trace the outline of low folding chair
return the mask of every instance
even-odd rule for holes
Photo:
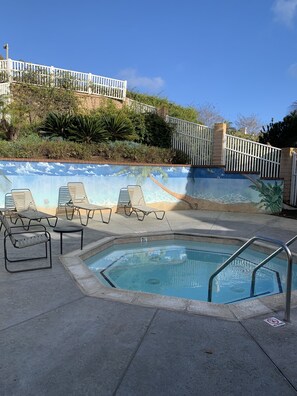
[[[68,220],[72,220],[75,212],[77,212],[79,216],[81,224],[85,227],[88,223],[89,219],[93,218],[96,211],[100,212],[102,222],[108,224],[110,221],[112,209],[108,207],[98,206],[100,205],[91,204],[88,199],[84,186],[83,182],[69,182],[67,185],[71,199],[71,201],[65,206],[70,208],[72,212],[71,215],[67,214],[67,208],[66,211],[66,215]],[[81,211],[86,211],[86,220],[84,223]],[[108,219],[104,219],[102,211],[108,211],[107,218]]]
[[[145,217],[149,215],[150,213],[154,213],[155,217],[159,220],[163,220],[165,215],[165,211],[154,208],[146,204],[145,200],[141,186],[137,185],[127,185],[127,189],[129,196],[129,203],[124,206],[125,214],[130,217],[133,212],[136,214],[138,220],[143,221]]]
[[[4,228],[4,264],[7,271],[11,273],[31,271],[52,268],[51,238],[50,234],[46,230],[46,228],[42,225],[33,225],[27,230],[25,232],[23,226],[11,226],[6,217],[2,215],[0,215],[1,224]],[[49,259],[49,265],[40,267],[35,267],[16,269],[12,269],[8,267],[12,263],[20,263],[30,261],[35,261],[41,259]],[[30,248],[30,252],[28,253],[31,257],[29,258],[14,259],[8,257],[8,241],[12,247],[17,249]],[[45,255],[32,258],[32,246],[43,244],[45,245]]]
[[[57,216],[49,214],[44,212],[38,211],[31,192],[29,189],[12,189],[11,193],[15,206],[18,218],[19,216],[25,229],[29,228],[32,221],[36,221],[41,222],[41,220],[47,220],[48,225],[51,227],[55,227],[58,220]],[[28,225],[24,225],[23,219],[29,219]],[[52,224],[50,221],[51,218]]]

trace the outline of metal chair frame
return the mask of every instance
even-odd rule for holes
[[[6,218],[2,215],[0,215],[0,219],[1,223],[4,227],[4,263],[6,271],[10,273],[14,273],[32,271],[52,268],[51,236],[50,234],[43,225],[31,225],[30,229],[24,231],[23,226],[10,226]],[[17,249],[27,248],[31,248],[33,246],[41,244],[45,244],[45,255],[31,258],[15,259],[9,258],[8,255],[7,245],[8,239],[12,246]],[[30,261],[35,261],[41,259],[49,259],[49,265],[40,267],[33,267],[22,269],[13,270],[8,267],[8,264],[12,263],[16,263]],[[38,227],[38,229],[34,228]]]
[[[79,217],[81,225],[87,226],[89,219],[93,219],[95,212],[98,211],[100,212],[101,219],[103,223],[108,224],[110,221],[112,210],[111,208],[92,204],[89,202],[83,183],[79,182],[71,182],[67,184],[67,185],[71,199],[65,206],[66,216],[68,220],[72,220],[76,212]],[[102,211],[108,211],[108,216],[107,220],[104,219]],[[80,193],[79,198],[76,194],[76,186],[80,189],[81,195]],[[86,221],[84,221],[81,211],[85,211],[86,215]],[[71,209],[70,216],[68,213],[67,208]]]
[[[36,221],[40,223],[42,219],[43,220],[47,220],[47,222],[50,227],[55,227],[58,221],[58,217],[44,212],[38,211],[33,197],[30,189],[14,189],[10,191],[14,202],[16,210],[16,214],[21,221],[24,229],[28,230],[30,226],[32,221]],[[25,226],[23,219],[29,220],[28,224]],[[29,203],[25,202],[29,196]],[[20,201],[20,195],[22,198],[22,204]],[[54,219],[51,224],[50,219]],[[17,221],[17,218],[14,223],[14,225]]]
[[[143,221],[145,217],[153,212],[157,220],[163,220],[165,215],[165,211],[163,210],[156,209],[147,205],[146,204],[142,190],[141,185],[127,185],[127,191],[129,195],[129,199],[130,199],[129,203],[124,205],[125,215],[130,216],[134,211],[139,221]],[[138,197],[136,201],[133,196],[134,192],[135,189],[138,193]]]

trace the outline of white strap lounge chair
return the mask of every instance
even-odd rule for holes
[[[59,188],[58,201],[57,212],[65,211],[67,219],[69,217],[67,208],[70,208],[71,214],[71,218],[73,218],[73,207],[70,194],[69,191],[68,186],[62,186]]]
[[[100,205],[91,204],[88,199],[84,186],[83,182],[70,182],[66,185],[68,186],[69,193],[71,197],[71,201],[66,205],[72,209],[72,212],[70,216],[67,213],[67,208],[66,211],[67,219],[72,220],[75,211],[79,214],[80,221],[83,226],[87,226],[89,219],[93,218],[96,211],[100,212],[101,219],[103,223],[108,224],[110,221],[112,209],[108,207],[98,206]],[[84,221],[82,216],[81,211],[85,211],[86,215],[86,221]],[[107,211],[107,218],[104,219],[103,214],[104,211]]]
[[[42,220],[47,220],[48,226],[55,227],[58,219],[57,216],[49,214],[44,212],[38,211],[31,192],[29,189],[12,189],[11,193],[14,203],[16,209],[17,215],[21,220],[25,229],[29,228],[32,221],[36,221],[40,222]],[[23,219],[29,219],[28,225],[24,225]],[[52,222],[49,222],[51,218]]]
[[[124,206],[126,216],[130,216],[133,212],[136,214],[139,221],[143,221],[145,217],[151,213],[154,213],[156,218],[159,220],[163,220],[166,211],[157,209],[147,205],[146,204],[141,186],[137,185],[127,185],[127,189],[129,196],[129,203]]]
[[[6,217],[9,217],[11,222],[13,222],[15,225],[18,219],[18,218],[16,210],[12,197],[11,193],[6,193],[5,196],[5,206],[2,208],[0,208],[0,214],[1,214]],[[2,228],[2,222],[0,225],[0,231]]]
[[[43,225],[33,225],[27,230],[25,232],[23,226],[11,226],[6,216],[0,215],[0,221],[4,228],[4,264],[7,271],[11,273],[31,271],[35,270],[52,268],[51,239],[51,237]],[[11,252],[9,259],[7,251],[12,249],[8,245],[9,240],[13,248],[20,249],[27,248],[31,248],[36,245],[43,244],[45,245],[45,254],[42,256],[32,257],[32,249],[26,258],[11,258]],[[37,267],[36,266],[28,268],[21,264],[30,261],[35,261],[41,259],[49,259],[49,263],[47,266]],[[19,263],[16,269],[10,268],[17,265],[12,263]],[[30,258],[27,258],[29,254]]]

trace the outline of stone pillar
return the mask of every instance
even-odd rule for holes
[[[214,125],[214,139],[213,143],[212,160],[212,165],[219,166],[225,166],[226,162],[226,131],[227,127],[226,123],[218,123]]]
[[[168,115],[168,108],[164,106],[163,106],[159,108],[157,108],[157,114],[165,120],[166,120],[166,119]]]
[[[293,148],[282,148],[281,151],[280,173],[280,179],[281,177],[284,181],[284,194],[283,199],[285,203],[289,203],[290,201],[291,180],[292,178],[292,164],[293,152],[296,150]]]

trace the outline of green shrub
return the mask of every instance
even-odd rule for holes
[[[65,139],[69,138],[69,133],[71,129],[73,121],[73,117],[68,114],[51,112],[46,117],[44,122],[41,127],[43,131],[49,133],[51,137],[60,137],[64,139]]]
[[[98,142],[107,140],[109,136],[101,119],[93,116],[80,114],[72,117],[72,125],[70,131],[70,139],[79,142],[83,143],[87,143]]]
[[[29,84],[22,83],[18,84],[12,84],[11,89],[13,100],[8,106],[8,113],[10,114],[13,125],[18,126],[22,129],[26,125],[30,125],[40,123],[42,123],[50,112],[75,114],[78,110],[78,100],[73,91],[60,88],[47,87],[43,86],[37,86]]]
[[[293,111],[288,115],[283,118],[283,121],[281,121],[274,123],[273,120],[271,122],[266,128],[264,127],[261,134],[259,138],[260,143],[273,145],[272,146],[281,148],[286,147],[297,147],[297,138],[296,134],[297,128],[297,111]]]
[[[197,110],[193,106],[184,107],[168,100],[167,98],[156,96],[149,95],[131,91],[127,91],[127,97],[136,101],[153,106],[157,108],[166,108],[168,112],[168,115],[174,117],[182,119],[187,121],[194,122],[198,122],[198,117],[199,115]]]
[[[89,144],[63,140],[64,141],[53,141],[45,140],[35,135],[30,136],[18,139],[16,142],[6,141],[0,141],[0,157],[5,158],[29,158],[36,159],[69,160],[73,159],[82,160],[90,160],[114,162],[122,162],[155,164],[188,163],[185,155],[180,152],[167,148],[163,148],[151,146],[129,141],[102,142],[98,143],[89,143]]]
[[[171,148],[171,139],[173,131],[173,127],[164,120],[163,118],[156,114],[152,113],[146,113],[145,116],[145,122],[146,130],[143,142],[144,143],[151,146],[155,146],[163,148]]]
[[[120,140],[133,140],[137,138],[134,129],[133,125],[130,119],[120,112],[116,114],[109,114],[103,115],[102,119],[102,123],[104,128],[108,133],[109,139],[113,141]]]

